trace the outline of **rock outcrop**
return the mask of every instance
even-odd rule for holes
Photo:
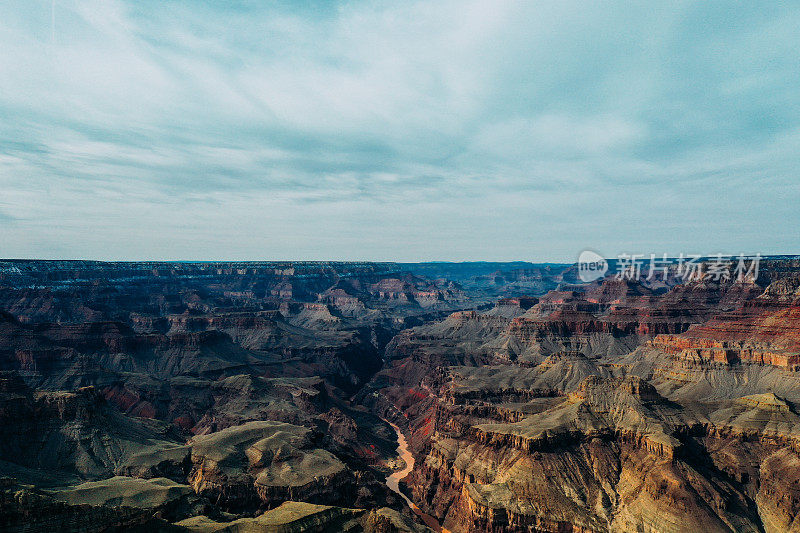
[[[704,279],[658,289],[628,281],[609,280],[541,295],[524,313],[489,310],[455,314],[443,321],[402,332],[386,349],[392,363],[377,374],[363,399],[405,429],[417,461],[406,482],[412,501],[452,531],[787,531],[797,527],[795,465],[800,455],[798,446],[800,386],[794,367],[797,354],[796,287],[790,264],[767,265],[766,284],[758,285],[751,280],[714,282]]]
[[[264,421],[246,423],[194,438],[191,443],[193,468],[189,476],[189,483],[196,492],[234,509],[246,507],[259,498],[267,508],[287,500],[298,499],[314,502],[344,502],[353,491],[352,480],[343,463],[326,450],[314,447],[311,429],[280,422]]]
[[[800,262],[783,258],[763,260],[759,277],[714,280],[711,276],[633,280],[611,277],[579,285],[575,266],[515,264],[225,263],[132,263],[0,261],[0,522],[4,530],[280,531],[423,532],[419,517],[450,532],[585,531],[800,531]],[[397,462],[395,433],[381,417],[400,427],[415,461],[406,479],[383,481]],[[415,516],[395,490],[399,490],[424,512]]]

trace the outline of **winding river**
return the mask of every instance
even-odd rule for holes
[[[430,528],[439,533],[450,533],[448,530],[442,527],[436,518],[424,512],[405,495],[399,488],[399,481],[407,476],[413,468],[414,464],[414,458],[408,448],[406,439],[399,427],[387,421],[386,422],[390,424],[397,434],[399,444],[397,450],[398,455],[402,458],[406,466],[402,469],[394,472],[387,477],[386,484],[389,489],[401,496],[401,497],[418,517]]]

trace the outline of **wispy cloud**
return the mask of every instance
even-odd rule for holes
[[[152,257],[175,258],[571,259],[584,245],[613,253],[634,245],[651,252],[716,249],[797,252],[799,243],[782,229],[799,222],[800,100],[796,88],[799,9],[771,4],[673,3],[664,6],[574,2],[317,2],[301,7],[292,2],[227,4],[186,2],[58,2],[6,2],[0,8],[0,209],[17,222],[0,225],[0,238],[8,255],[122,258]]]
[[[0,210],[0,223],[5,224],[7,224],[15,221],[16,219],[8,214]]]

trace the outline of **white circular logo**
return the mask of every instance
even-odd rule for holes
[[[584,282],[590,282],[603,277],[608,270],[608,263],[602,256],[591,250],[583,250],[578,257],[578,277]]]

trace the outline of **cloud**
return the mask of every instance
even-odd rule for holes
[[[650,247],[639,252],[683,251],[680,247],[799,251],[782,229],[797,222],[800,110],[796,88],[799,10],[790,6],[675,3],[656,7],[576,2],[319,2],[302,7],[290,2],[197,5],[193,2],[8,2],[0,6],[0,113],[0,208],[16,219],[14,230],[0,228],[9,255],[121,258],[570,259],[586,245],[613,254],[631,245]]]
[[[15,221],[16,219],[12,216],[2,211],[0,211],[0,223],[5,224],[11,223]]]

